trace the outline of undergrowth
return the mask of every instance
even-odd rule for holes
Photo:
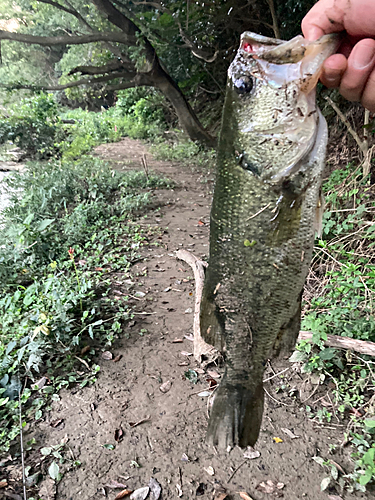
[[[57,161],[30,163],[24,173],[11,176],[7,182],[11,198],[9,207],[2,213],[0,237],[0,452],[5,452],[19,432],[19,397],[23,407],[23,421],[41,418],[51,395],[56,399],[58,390],[74,382],[83,386],[94,380],[99,368],[93,360],[95,349],[111,344],[133,313],[126,294],[116,301],[111,294],[111,284],[115,280],[131,288],[130,266],[139,258],[140,247],[155,235],[152,230],[136,223],[136,219],[141,210],[145,210],[151,199],[151,189],[159,187],[169,187],[169,182],[154,175],[140,172],[118,173],[99,160],[86,156],[79,161],[63,162]]]
[[[361,341],[375,341],[374,301],[375,297],[375,193],[373,188],[354,166],[350,165],[345,169],[335,170],[323,186],[326,202],[326,207],[323,222],[323,234],[316,242],[314,255],[305,290],[305,303],[302,329],[313,333],[312,342],[302,341],[290,360],[303,363],[302,372],[313,374],[317,373],[321,384],[325,381],[333,384],[323,408],[316,405],[306,407],[309,417],[320,422],[336,422],[344,426],[345,432],[344,442],[353,446],[352,458],[354,465],[352,472],[344,472],[329,458],[315,457],[316,461],[331,473],[322,482],[322,490],[337,484],[340,489],[365,491],[367,485],[375,479],[375,364],[371,357],[324,346],[328,335],[342,336]]]

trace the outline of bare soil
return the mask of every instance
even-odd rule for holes
[[[173,191],[156,191],[159,208],[151,211],[143,221],[164,229],[162,236],[143,250],[144,261],[136,263],[132,271],[135,283],[131,294],[141,290],[146,296],[132,300],[137,313],[134,321],[129,323],[120,340],[112,347],[113,356],[123,355],[119,362],[98,358],[101,368],[97,382],[89,387],[61,391],[59,402],[53,403],[51,412],[31,431],[39,447],[57,445],[67,434],[70,453],[83,464],[65,473],[58,485],[55,498],[62,500],[114,499],[119,491],[104,486],[115,480],[134,490],[148,485],[152,476],[162,487],[162,500],[181,498],[223,499],[219,492],[227,490],[229,499],[241,499],[239,492],[246,492],[252,500],[262,500],[280,497],[290,500],[326,500],[337,494],[334,490],[321,492],[320,482],[330,474],[313,460],[314,455],[332,459],[346,470],[350,470],[347,449],[339,447],[345,429],[337,419],[320,424],[307,418],[305,406],[310,405],[314,410],[330,388],[312,385],[285,358],[269,366],[266,377],[285,371],[266,382],[266,406],[261,433],[255,448],[261,455],[257,458],[244,458],[244,450],[235,449],[228,453],[218,453],[204,442],[208,416],[208,398],[199,395],[215,383],[209,375],[199,368],[191,355],[192,343],[189,337],[192,333],[194,298],[194,283],[191,269],[174,257],[174,252],[182,247],[202,258],[207,258],[210,202],[212,189],[211,174],[171,162],[155,161],[143,143],[125,138],[120,143],[103,145],[96,149],[96,154],[111,162],[116,169],[142,168],[140,159],[145,153],[150,168],[174,180],[177,186]],[[199,371],[196,385],[184,375],[190,369]],[[260,484],[268,481],[280,486],[267,494]],[[371,493],[354,495],[342,494],[342,498],[373,498]],[[46,483],[42,499],[54,498],[54,489],[50,494]],[[334,455],[328,453],[330,444],[338,446]],[[123,434],[119,442],[114,438],[121,428]],[[127,294],[128,290],[119,286],[117,291]],[[50,424],[61,419],[61,423],[55,427]],[[112,443],[113,449],[102,447]],[[220,372],[220,367],[212,367]]]

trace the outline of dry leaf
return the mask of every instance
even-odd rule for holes
[[[59,419],[57,420],[56,420],[50,423],[50,426],[54,428],[55,428],[59,425],[64,421],[63,419]]]
[[[145,500],[149,493],[150,489],[148,486],[146,487],[140,488],[136,490],[131,494],[130,499],[131,500]]]
[[[226,500],[228,498],[227,493],[223,492],[219,493],[214,497],[214,500]]]
[[[117,494],[114,500],[119,500],[125,497],[126,496],[130,495],[132,492],[132,490],[126,489],[123,490]]]
[[[343,500],[341,496],[333,495],[329,495],[328,498],[330,500]]]
[[[203,469],[210,475],[212,476],[216,473],[215,472],[212,466],[210,466],[208,467]]]
[[[176,338],[171,342],[174,343],[182,343],[183,341],[184,340],[180,338]]]
[[[209,397],[211,394],[211,392],[207,391],[203,391],[199,393],[198,396],[201,397]]]
[[[261,482],[256,488],[256,489],[265,493],[270,494],[275,493],[276,490],[280,490],[284,488],[285,484],[280,482],[276,483],[271,480],[267,480],[266,482]]]
[[[113,360],[113,362],[117,362],[120,361],[123,356],[124,355],[120,354],[116,356]]]
[[[150,500],[157,500],[160,498],[161,492],[161,487],[157,480],[151,477],[150,480],[149,484],[150,492]]]
[[[167,380],[169,381],[167,381],[161,385],[159,389],[160,389],[161,392],[166,393],[171,389],[171,385],[172,385],[171,381]]]
[[[124,433],[122,429],[121,430],[121,426],[120,428],[115,430],[114,437],[114,438],[116,442],[120,442],[123,438]]]
[[[194,353],[183,351],[182,350],[181,355],[186,356],[192,356],[193,354]]]
[[[253,459],[257,458],[260,456],[260,452],[255,450],[254,449],[254,448],[250,446],[249,445],[244,453],[244,458]]]
[[[12,459],[11,455],[8,455],[8,456],[1,460],[0,463],[0,467],[3,467],[6,463],[10,461],[11,463]]]
[[[281,428],[282,431],[292,439],[295,439],[300,437],[296,435],[293,432],[286,428]]]
[[[282,443],[283,441],[281,438],[277,437],[273,437],[274,442],[277,443]]]
[[[238,492],[240,496],[243,500],[253,500],[253,498],[249,496],[246,492]]]
[[[150,420],[151,420],[151,416],[146,416],[145,418],[139,421],[134,423],[135,422],[129,422],[130,427],[132,427],[132,428],[137,426],[141,424]]]
[[[199,374],[204,374],[205,372],[206,371],[200,368],[196,368],[195,371]]]
[[[184,335],[184,339],[185,338],[188,340],[193,342],[194,340],[194,336],[190,334],[191,335]]]
[[[189,362],[185,361],[183,362],[178,363],[178,366],[189,366]]]
[[[0,482],[0,488],[4,488],[8,486],[8,484],[7,480],[3,480],[1,481]]]
[[[121,489],[126,489],[126,485],[122,483],[120,483],[112,479],[110,482],[110,483],[103,485],[111,489],[118,489],[123,488]]]
[[[111,352],[107,351],[104,351],[101,356],[104,360],[111,360],[113,356]]]
[[[219,373],[217,371],[213,370],[209,370],[208,369],[207,374],[214,379],[217,379],[221,377]]]
[[[89,351],[90,351],[91,347],[90,346],[86,346],[83,348],[82,349],[80,353],[80,355],[83,355]]]
[[[183,492],[181,486],[178,484],[176,484],[176,488],[178,493],[178,496],[181,497],[183,496]]]
[[[41,378],[35,385],[39,390],[42,389],[45,385],[47,381],[47,379],[45,376]]]
[[[46,500],[54,500],[56,495],[56,486],[55,482],[52,478],[48,477],[43,481],[38,493],[38,495],[41,499]]]

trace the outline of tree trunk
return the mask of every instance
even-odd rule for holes
[[[212,148],[216,148],[216,141],[202,126],[196,115],[176,83],[173,80],[162,68],[158,60],[155,60],[150,76],[154,86],[160,90],[163,94],[172,104],[178,117],[180,124],[191,140],[196,141]]]
[[[154,48],[147,38],[143,35],[142,37],[144,44],[143,54],[146,62],[143,69],[139,72],[150,79],[150,85],[158,88],[171,103],[174,107],[180,123],[185,132],[187,133],[191,140],[200,142],[210,147],[215,147],[216,143],[215,139],[203,128],[194,112],[176,83],[162,67],[156,53]],[[92,0],[97,9],[107,18],[109,22],[121,29],[128,41],[129,45],[137,45],[137,34],[141,36],[141,31],[134,23],[115,7],[110,0]]]

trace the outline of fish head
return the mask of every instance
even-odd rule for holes
[[[340,40],[337,34],[325,35],[317,41],[307,41],[300,35],[287,42],[254,34],[246,31],[242,36],[239,50],[229,69],[227,104],[229,99],[230,112],[235,116],[235,146],[241,166],[259,176],[264,180],[277,185],[290,178],[300,167],[301,161],[313,148],[319,125],[320,118],[316,105],[316,85],[321,73],[324,61],[337,50]]]

